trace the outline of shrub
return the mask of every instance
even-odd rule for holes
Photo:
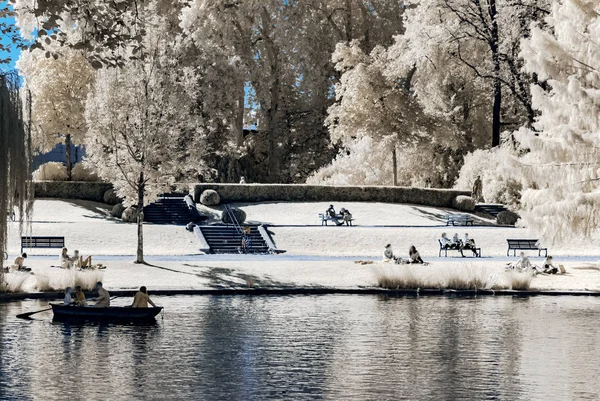
[[[39,273],[35,274],[36,282],[35,288],[39,291],[63,291],[68,287],[81,286],[83,290],[88,291],[94,289],[95,285],[98,281],[102,281],[103,275],[101,271],[83,271],[59,269],[43,272],[43,274]]]
[[[78,163],[73,166],[72,171],[72,181],[82,181],[95,182],[100,181],[99,177],[90,169],[86,168],[83,163]]]
[[[513,161],[513,150],[509,149],[509,145],[504,145],[490,150],[479,149],[465,156],[464,164],[460,171],[459,177],[456,182],[455,188],[470,191],[477,176],[481,176],[483,197],[486,202],[506,204],[517,208],[521,199],[522,184],[519,177],[514,177],[514,171],[509,173],[507,170]]]
[[[60,162],[48,162],[39,166],[32,174],[33,180],[36,181],[67,181],[67,176],[66,167]]]
[[[499,289],[509,287],[498,282],[498,277],[482,267],[473,267],[467,266],[455,269],[435,268],[419,266],[401,265],[393,268],[394,272],[377,272],[377,286],[390,289],[435,289],[471,290],[486,289]]]
[[[103,195],[103,199],[104,203],[111,205],[115,205],[122,202],[122,199],[118,196],[113,188],[109,188],[111,189],[106,190]]]
[[[46,181],[42,182],[35,182],[34,184],[35,198],[50,198],[73,199],[77,199],[88,200],[98,202],[103,202],[103,196],[106,190],[112,187],[110,183],[94,182],[62,181],[53,182],[51,181]]]
[[[233,214],[237,220],[238,223],[241,224],[245,222],[246,218],[246,214],[243,210],[236,208],[231,208],[230,210]],[[229,215],[226,211],[222,211],[221,221],[226,224],[233,224]]]
[[[124,211],[125,209],[124,205],[121,203],[117,203],[119,204],[114,205],[111,211],[111,215],[114,217],[121,219]]]
[[[219,194],[214,190],[208,189],[204,191],[203,191],[200,198],[200,203],[201,203],[206,206],[215,206],[219,204],[221,200]]]
[[[470,212],[474,211],[476,204],[476,200],[471,197],[462,195],[458,195],[452,202],[452,204],[454,208],[461,211]]]
[[[133,206],[129,206],[122,212],[122,216],[121,217],[122,221],[128,223],[132,223],[137,222],[137,207]]]
[[[452,207],[452,201],[456,196],[470,194],[470,192],[442,189],[411,188],[401,187],[384,187],[334,186],[295,184],[198,184],[195,188],[194,195],[202,194],[207,190],[214,190],[218,192],[221,202],[225,203],[242,202],[301,202],[376,202],[401,203],[442,207]],[[195,198],[196,202],[202,203],[201,199]]]
[[[516,224],[520,217],[517,213],[510,211],[502,211],[497,215],[496,219],[496,223],[499,225],[506,225],[513,226]]]

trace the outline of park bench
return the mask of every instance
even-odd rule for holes
[[[452,250],[459,252],[460,252],[460,249],[456,247],[457,248],[452,248],[444,247],[442,244],[441,240],[438,239],[439,247],[439,251],[438,256],[441,257],[441,253],[444,252],[444,257],[447,257],[447,251]],[[477,257],[481,257],[481,249],[480,247],[476,247],[475,249]],[[466,251],[471,251],[471,248],[463,248],[463,252]]]
[[[328,225],[327,222],[329,221],[333,221],[333,219],[332,217],[328,215],[323,213],[319,213],[319,217],[321,221],[321,225]],[[338,215],[337,218],[339,221],[343,221],[343,217],[340,215]],[[354,218],[351,218],[349,222],[350,226],[353,226],[352,221],[354,221]]]
[[[447,226],[451,224],[453,226],[458,225],[462,225],[467,226],[469,223],[471,226],[475,223],[473,219],[470,215],[466,214],[449,214],[447,215],[446,216],[446,224]]]
[[[516,256],[516,250],[538,250],[538,256],[541,256],[541,251],[545,251],[545,256],[547,256],[547,248],[540,247],[538,239],[507,239],[508,246],[507,255],[508,257],[510,250],[513,250],[513,256]]]
[[[545,251],[545,256],[547,256],[547,248],[543,248],[539,246],[539,239],[507,239],[508,246],[507,255],[508,257],[511,249],[513,252],[513,256],[516,256],[516,250],[538,250],[538,256],[541,256],[541,251]]]
[[[61,249],[65,247],[65,238],[57,236],[21,236],[21,254],[24,248],[57,248]]]

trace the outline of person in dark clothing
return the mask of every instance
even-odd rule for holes
[[[420,256],[419,252],[416,249],[414,245],[409,248],[409,262],[407,263],[416,264],[423,264],[424,262]]]

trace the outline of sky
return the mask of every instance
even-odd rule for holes
[[[1,69],[5,71],[7,70],[14,69],[16,60],[18,59],[20,54],[20,50],[15,48],[12,44],[10,40],[3,35],[0,35],[0,42],[5,46],[10,47],[11,52],[6,52],[4,51],[0,52],[0,58],[6,58],[9,54],[12,59],[10,65],[4,65],[0,66]],[[12,25],[16,24],[14,18],[2,18],[1,21]],[[4,7],[6,4],[6,2],[0,2],[0,7]]]

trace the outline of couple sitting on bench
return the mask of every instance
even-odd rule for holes
[[[330,205],[325,214],[325,218],[334,222],[337,226],[341,226],[345,223],[347,225],[351,225],[352,216],[349,210],[345,209],[346,208],[341,208],[338,215],[335,210],[333,205]]]
[[[461,240],[458,235],[458,233],[455,233],[452,239],[449,239],[446,234],[447,233],[442,233],[440,243],[443,249],[452,249],[460,251],[461,256],[465,257],[462,250],[470,250],[473,252],[474,256],[478,256],[477,250],[474,239],[469,238],[468,233],[465,233],[464,237],[465,238]]]
[[[387,244],[384,251],[384,261],[389,262],[393,262],[397,264],[425,264],[425,263],[420,256],[419,252],[416,249],[414,245],[409,248],[409,259],[404,259],[395,256],[392,249],[391,244]]]

